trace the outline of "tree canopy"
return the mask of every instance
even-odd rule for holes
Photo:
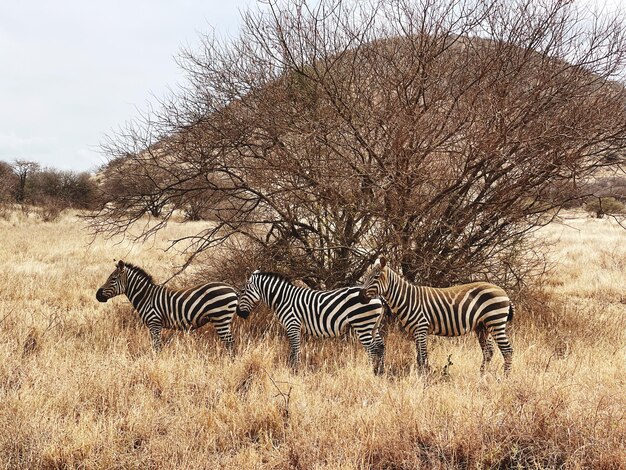
[[[103,205],[90,221],[96,233],[122,233],[147,213],[160,216],[156,224],[147,226],[139,237],[146,237],[163,226],[176,210],[204,202],[212,220],[203,231],[174,243],[184,243],[191,262],[198,254],[219,246],[223,264],[235,278],[241,265],[283,271],[326,287],[355,283],[378,254],[385,253],[409,279],[433,285],[487,278],[507,286],[517,284],[537,266],[530,233],[550,220],[573,196],[572,187],[602,167],[623,163],[626,145],[626,94],[622,85],[626,47],[624,26],[619,17],[584,15],[571,1],[495,0],[377,0],[369,3],[323,0],[313,6],[301,1],[273,1],[244,15],[240,37],[231,41],[204,35],[201,49],[183,51],[179,61],[188,78],[188,84],[154,110],[107,139],[103,148],[110,161],[103,173],[111,185],[104,186]]]

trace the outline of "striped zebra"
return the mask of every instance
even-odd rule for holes
[[[141,268],[120,260],[116,268],[96,294],[96,299],[102,302],[121,294],[125,294],[139,314],[142,321],[149,329],[151,335],[153,350],[158,351],[162,348],[161,332],[162,328],[185,330],[189,331],[210,323],[215,327],[217,334],[231,356],[234,352],[234,342],[231,332],[231,324],[237,303],[237,292],[231,287],[221,283],[213,282],[178,290],[174,290],[155,284],[154,279]]]
[[[483,359],[480,370],[483,374],[493,356],[494,349],[490,336],[494,338],[504,358],[504,370],[507,375],[511,367],[513,351],[506,333],[506,324],[513,319],[514,307],[504,290],[495,285],[483,282],[479,282],[444,288],[437,288],[413,285],[387,266],[385,258],[381,257],[373,265],[364,282],[361,297],[363,302],[381,296],[398,317],[402,327],[412,335],[416,343],[418,366],[422,372],[428,369],[427,346],[427,333],[443,336],[459,336],[475,330],[483,353]]]
[[[302,328],[308,334],[318,337],[334,337],[342,335],[348,327],[353,329],[374,365],[374,373],[381,374],[384,367],[384,343],[379,331],[379,323],[383,312],[381,300],[364,303],[360,301],[361,287],[350,287],[327,291],[321,291],[304,287],[294,286],[284,275],[257,270],[251,275],[239,297],[236,313],[243,318],[247,318],[254,307],[261,301],[271,308],[286,331],[290,345],[289,364],[295,369],[299,362],[301,334]]]

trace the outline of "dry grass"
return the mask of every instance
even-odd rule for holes
[[[415,374],[413,344],[393,326],[387,326],[387,376],[373,377],[364,352],[356,341],[306,341],[303,352],[303,371],[293,375],[286,366],[287,340],[265,312],[246,322],[237,317],[234,328],[238,343],[238,357],[229,361],[212,330],[191,334],[173,333],[160,356],[151,352],[148,334],[124,298],[100,305],[93,294],[113,268],[113,257],[137,262],[162,281],[171,272],[177,256],[159,251],[165,239],[143,246],[116,245],[100,240],[89,246],[79,220],[69,213],[52,224],[17,215],[0,221],[0,260],[3,276],[0,286],[0,464],[6,468],[70,467],[109,468],[331,468],[568,467],[626,468],[626,285],[626,234],[608,221],[584,218],[568,221],[573,228],[551,225],[540,234],[555,241],[553,255],[559,264],[546,281],[548,290],[518,310],[512,337],[515,349],[514,370],[509,380],[501,380],[502,358],[498,355],[485,379],[478,377],[481,353],[475,338],[429,340],[432,360],[440,370],[451,353],[450,377],[437,374],[428,381]],[[180,224],[168,230],[186,230]]]

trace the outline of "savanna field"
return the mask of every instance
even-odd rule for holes
[[[355,338],[304,341],[301,370],[294,374],[287,366],[288,345],[285,335],[267,311],[256,310],[247,321],[236,317],[233,323],[237,354],[231,361],[211,328],[192,333],[166,332],[164,350],[156,356],[152,351],[148,333],[124,296],[100,305],[94,293],[114,268],[113,259],[125,259],[143,267],[162,283],[184,259],[179,254],[163,251],[168,239],[199,228],[200,223],[172,224],[152,242],[134,246],[120,240],[91,239],[76,213],[65,212],[54,222],[44,222],[34,214],[6,212],[0,222],[0,463],[3,468],[441,468],[626,468],[626,231],[610,221],[572,212],[562,224],[551,224],[537,234],[552,243],[548,253],[553,269],[516,300],[517,309],[511,332],[514,354],[513,371],[507,380],[502,375],[502,357],[497,351],[488,373],[480,377],[481,350],[474,335],[456,339],[428,337],[433,375],[426,380],[415,372],[415,344],[391,322],[386,322],[386,375],[374,377],[365,353]]]

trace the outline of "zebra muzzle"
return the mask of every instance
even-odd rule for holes
[[[98,289],[98,290],[96,293],[96,299],[100,302],[107,302],[108,298],[104,295],[103,290],[104,289]]]
[[[358,297],[359,302],[363,303],[364,304],[370,304],[368,303],[372,300],[371,299],[367,294],[366,289],[361,289],[361,290]]]
[[[237,306],[236,311],[236,315],[237,315],[242,318],[247,319],[250,313],[250,311],[248,310],[244,310],[239,308],[239,306]]]

